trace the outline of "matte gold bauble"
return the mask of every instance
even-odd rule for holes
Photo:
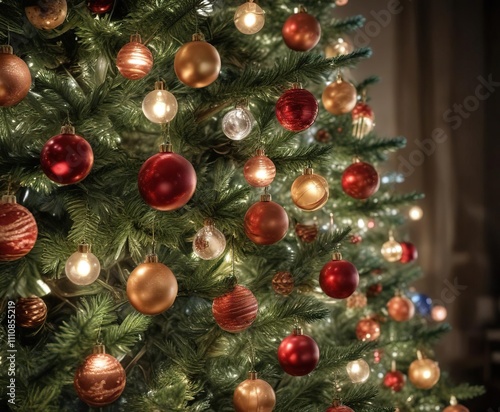
[[[314,211],[319,209],[325,205],[329,196],[329,190],[327,180],[319,175],[313,173],[313,168],[306,168],[303,175],[299,176],[293,183],[291,187],[291,196],[294,203],[297,207],[305,211]]]
[[[28,65],[20,58],[13,54],[13,48],[8,45],[0,45],[0,107],[7,107],[14,106],[26,97],[30,89],[32,80]]]
[[[178,290],[178,283],[173,273],[166,265],[159,263],[157,255],[147,255],[145,262],[137,266],[131,273],[127,282],[127,295],[130,302],[135,309],[141,313],[147,315],[156,315],[170,308],[173,304],[176,298]]]
[[[257,372],[249,372],[249,378],[238,385],[234,392],[233,398],[233,402],[236,412],[272,412],[276,402],[276,397],[273,388],[265,381],[257,378]]]
[[[25,2],[29,4],[25,9],[26,16],[32,25],[38,29],[45,30],[51,30],[61,25],[65,21],[67,13],[67,5],[66,0],[36,0]]]
[[[221,62],[219,54],[215,47],[205,41],[202,34],[197,33],[192,36],[192,41],[185,44],[177,51],[174,60],[174,70],[179,80],[186,85],[193,88],[200,88],[208,86],[218,78],[221,67]]]
[[[322,95],[322,101],[326,110],[332,114],[337,115],[341,115],[349,113],[355,107],[357,100],[357,92],[355,87],[349,82],[345,81],[340,77],[325,88]]]
[[[27,328],[35,328],[41,326],[45,322],[47,315],[47,307],[45,303],[41,298],[34,296],[30,297],[24,298],[19,298],[16,303],[16,321],[19,326]]]
[[[419,358],[411,363],[408,371],[408,375],[409,379],[414,386],[419,389],[430,389],[439,381],[440,375],[440,369],[436,361],[429,359],[422,358],[422,356],[419,352]]]

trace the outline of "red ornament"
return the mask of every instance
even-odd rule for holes
[[[296,327],[291,335],[287,336],[280,344],[278,350],[278,358],[280,365],[285,372],[293,376],[303,376],[308,374],[314,370],[318,364],[320,355],[319,348],[315,341],[311,337],[304,335],[301,328]]]
[[[91,146],[83,137],[76,135],[74,127],[70,126],[63,126],[61,129],[61,134],[54,136],[47,141],[42,149],[40,156],[41,167],[45,175],[51,180],[56,183],[64,185],[77,183],[85,179],[92,169],[94,158],[93,152]]]
[[[363,238],[359,235],[357,234],[355,234],[351,236],[349,240],[350,240],[350,243],[354,244],[358,244],[362,242]]]
[[[9,107],[15,105],[25,98],[30,89],[32,80],[30,71],[26,63],[20,58],[13,54],[13,48],[9,45],[0,45],[0,107]]]
[[[404,374],[402,372],[395,370],[394,370],[386,373],[386,374],[383,381],[384,386],[394,391],[394,392],[398,392],[401,391],[405,384],[406,379]]]
[[[395,296],[389,301],[387,305],[389,316],[394,320],[398,322],[402,322],[410,320],[414,316],[415,312],[415,306],[411,300],[404,296]]]
[[[92,13],[99,14],[103,14],[108,12],[112,10],[114,4],[114,0],[90,0],[87,2],[87,6]]]
[[[251,291],[247,288],[237,284],[233,290],[225,294],[214,299],[212,306],[212,312],[215,320],[222,329],[228,332],[235,333],[243,331],[250,327],[256,318],[258,311],[258,304],[257,300]]]
[[[308,51],[315,47],[321,38],[321,28],[320,24],[316,18],[306,12],[303,7],[299,12],[289,17],[285,22],[282,29],[282,34],[285,44],[291,49],[297,51]]]
[[[375,297],[379,295],[382,292],[383,288],[382,284],[381,283],[378,283],[370,285],[367,291],[367,297]]]
[[[251,186],[258,187],[265,187],[270,185],[276,176],[276,168],[272,160],[267,157],[263,149],[258,149],[256,155],[247,161],[244,166],[244,178]]]
[[[332,260],[326,263],[323,267],[320,273],[319,281],[321,288],[325,294],[333,298],[340,299],[344,299],[352,295],[355,291],[359,283],[359,274],[355,266],[350,262],[342,259],[341,253],[335,253]]]
[[[294,88],[287,90],[278,100],[275,107],[275,113],[280,124],[286,129],[291,131],[298,132],[305,130],[313,124],[318,114],[318,103],[315,97],[308,91],[296,85]]]
[[[354,412],[354,410],[344,405],[339,405],[341,406],[332,406],[327,409],[326,412]]]
[[[380,324],[376,320],[369,318],[364,318],[359,321],[356,327],[356,335],[358,340],[365,341],[373,341],[377,340],[380,336],[381,331],[380,328]]]
[[[318,234],[319,228],[318,230],[318,225],[314,223],[312,224],[305,224],[297,223],[295,226],[295,231],[300,240],[305,243],[309,243],[313,242],[316,238]]]
[[[418,257],[418,252],[415,245],[413,243],[409,242],[399,242],[401,246],[403,251],[402,256],[400,260],[401,263],[408,263],[413,261],[417,259]]]
[[[358,102],[352,111],[352,118],[354,122],[360,118],[367,118],[371,120],[374,120],[374,115],[373,111],[370,106],[365,103],[361,102]]]
[[[376,349],[374,352],[374,362],[375,364],[379,364],[380,363],[383,356],[383,349]]]
[[[367,163],[358,161],[350,165],[342,174],[342,188],[345,193],[351,197],[357,199],[367,199],[379,190],[380,181],[378,173],[373,166]]]
[[[21,205],[16,203],[16,196],[4,195],[0,203],[0,261],[13,261],[21,258],[29,253],[37,240],[38,230],[36,222],[30,211]]]
[[[147,204],[153,208],[162,211],[170,211],[178,209],[182,207],[190,200],[194,193],[197,182],[196,172],[190,162],[180,155],[172,152],[171,145],[161,145],[161,152],[151,157],[144,163],[139,172],[138,181],[139,192]]]
[[[130,38],[130,42],[123,46],[118,53],[116,65],[121,74],[127,79],[132,80],[137,80],[143,78],[151,71],[153,64],[153,56],[150,50],[142,43],[141,36],[138,34],[133,34]]]
[[[247,211],[244,218],[244,226],[247,237],[253,242],[259,245],[270,245],[276,243],[284,238],[288,230],[289,222],[288,215],[282,206],[272,201],[270,194],[265,194],[261,196],[261,201],[254,203]]]

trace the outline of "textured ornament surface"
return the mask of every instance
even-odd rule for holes
[[[305,12],[300,12],[288,17],[282,28],[282,34],[285,44],[291,49],[297,51],[309,51],[317,45],[321,37],[321,26],[317,19],[313,16]]]
[[[291,196],[294,203],[299,209],[306,211],[314,211],[318,210],[324,206],[328,200],[329,196],[329,190],[328,183],[325,178],[317,174],[311,172],[310,174],[306,173],[296,178],[292,184],[291,189]]]
[[[291,273],[287,271],[279,271],[273,276],[272,283],[273,290],[278,294],[286,296],[292,293],[294,286],[294,281],[293,277]]]
[[[233,398],[233,402],[236,412],[272,412],[276,403],[276,397],[273,389],[266,381],[259,379],[247,379],[238,385],[234,392]]]
[[[256,318],[258,311],[258,304],[257,300],[251,291],[247,288],[237,284],[233,290],[221,296],[214,299],[212,306],[212,312],[215,320],[220,327],[227,332],[236,333],[243,331],[250,327]]]
[[[179,80],[186,85],[193,88],[200,88],[208,86],[218,78],[221,67],[221,62],[219,54],[215,47],[209,43],[204,41],[194,41],[184,44],[177,52],[174,59],[174,70]]]
[[[260,245],[270,245],[276,243],[284,238],[288,230],[289,222],[287,213],[282,206],[272,201],[259,201],[252,205],[245,214],[244,222],[245,232],[249,239],[253,242]]]
[[[373,319],[368,318],[364,318],[359,321],[356,327],[356,335],[358,340],[365,341],[373,341],[377,340],[380,336],[381,332],[379,323]]]
[[[307,335],[291,334],[284,339],[279,346],[278,351],[278,358],[280,365],[285,372],[293,376],[303,376],[308,374],[315,369],[319,361],[320,355],[319,348],[314,339]]]
[[[38,234],[38,230],[36,222],[30,211],[20,204],[14,203],[0,203],[0,261],[11,261],[19,259],[29,253],[35,244]]]
[[[88,356],[77,370],[74,379],[74,386],[79,398],[91,406],[97,408],[105,406],[117,400],[123,392],[126,382],[126,373],[118,360],[111,355],[99,353],[100,354],[93,354]]]
[[[379,175],[373,166],[364,162],[355,162],[348,167],[342,174],[342,190],[348,195],[353,198],[361,200],[367,199],[378,191],[380,183]]]
[[[32,80],[30,71],[26,63],[16,55],[7,53],[0,53],[0,107],[9,107],[17,104],[26,97],[30,89]]]
[[[82,137],[75,134],[62,133],[51,138],[44,145],[40,155],[40,159],[41,167],[45,175],[51,180],[56,183],[64,185],[78,183],[87,177],[91,170],[94,162],[94,157],[92,149],[89,143]]]
[[[162,211],[169,211],[178,209],[184,206],[192,197],[196,188],[197,179],[195,170],[189,161],[180,155],[170,152],[163,152],[154,155],[147,160],[140,169],[138,179],[138,187],[141,195],[148,205],[155,209]]]
[[[156,315],[170,308],[173,304],[176,298],[178,290],[178,283],[172,271],[164,264],[157,262],[143,263],[137,266],[131,273],[127,281],[127,297],[134,308],[141,313],[147,315]]]
[[[66,0],[37,0],[29,2],[29,6],[25,7],[25,12],[28,19],[32,25],[38,29],[45,30],[50,30],[58,27],[65,21],[67,13],[67,4]]]
[[[251,158],[245,163],[243,171],[245,180],[253,187],[265,187],[270,185],[274,179],[276,175],[276,168],[274,164],[271,159],[264,155],[256,155]]]
[[[118,69],[124,78],[131,80],[137,80],[146,76],[151,70],[153,66],[153,56],[150,50],[143,44],[137,41],[131,41],[123,46],[118,53],[116,64]]]
[[[275,109],[276,116],[280,124],[287,130],[298,132],[305,130],[311,126],[315,121],[318,114],[318,103],[314,95],[307,90],[299,88],[293,88],[282,94],[276,104]]]
[[[295,231],[300,240],[305,243],[309,243],[313,242],[316,238],[318,234],[319,230],[317,224],[305,224],[297,223],[295,227]]]
[[[45,321],[47,317],[47,307],[45,303],[42,298],[36,297],[29,297],[25,298],[19,298],[16,303],[16,321],[19,326],[27,328],[35,328],[41,326]]]
[[[333,298],[340,299],[344,299],[352,295],[355,291],[359,283],[359,274],[355,266],[351,262],[344,260],[331,260],[324,265],[320,273],[319,281],[321,288],[325,294]]]
[[[322,101],[325,108],[330,113],[338,116],[339,115],[347,114],[353,110],[357,101],[357,92],[355,87],[349,82],[341,80],[331,82],[324,90],[322,96]]]

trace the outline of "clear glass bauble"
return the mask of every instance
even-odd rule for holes
[[[263,28],[265,21],[265,13],[262,8],[255,3],[254,4],[253,0],[245,3],[237,8],[234,17],[235,26],[241,33],[250,35],[259,32]]]
[[[145,116],[153,123],[162,124],[169,122],[176,116],[178,109],[178,104],[174,95],[166,90],[157,89],[147,94],[142,103],[142,109]]]
[[[254,121],[252,114],[245,108],[238,107],[230,111],[223,117],[222,124],[222,129],[224,133],[229,139],[236,140],[241,140],[248,136],[251,133]]]
[[[68,279],[73,283],[77,285],[88,285],[94,282],[99,277],[100,271],[100,264],[98,258],[87,249],[89,248],[83,249],[80,246],[79,250],[71,255],[66,262],[65,267],[65,272]]]
[[[226,240],[224,234],[220,231],[211,223],[206,223],[204,227],[199,230],[196,234],[193,241],[193,250],[196,255],[202,259],[207,260],[212,260],[221,256],[225,249],[226,245]]]

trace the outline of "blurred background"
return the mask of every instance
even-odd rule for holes
[[[464,380],[487,386],[487,395],[466,405],[473,411],[500,412],[500,290],[496,272],[500,264],[500,139],[498,126],[500,113],[500,2],[493,0],[374,0],[368,1],[351,0],[335,10],[340,18],[362,13],[366,19],[366,26],[350,37],[356,47],[372,47],[374,55],[371,59],[360,64],[349,75],[358,81],[376,73],[383,80],[368,92],[376,117],[376,131],[383,136],[404,135],[408,141],[407,147],[394,155],[387,166],[397,170],[405,176],[405,181],[398,190],[424,192],[427,197],[419,203],[425,213],[422,220],[410,222],[410,237],[419,249],[419,262],[426,275],[414,286],[446,307],[453,330],[438,346],[438,356],[440,363],[456,381]]]

